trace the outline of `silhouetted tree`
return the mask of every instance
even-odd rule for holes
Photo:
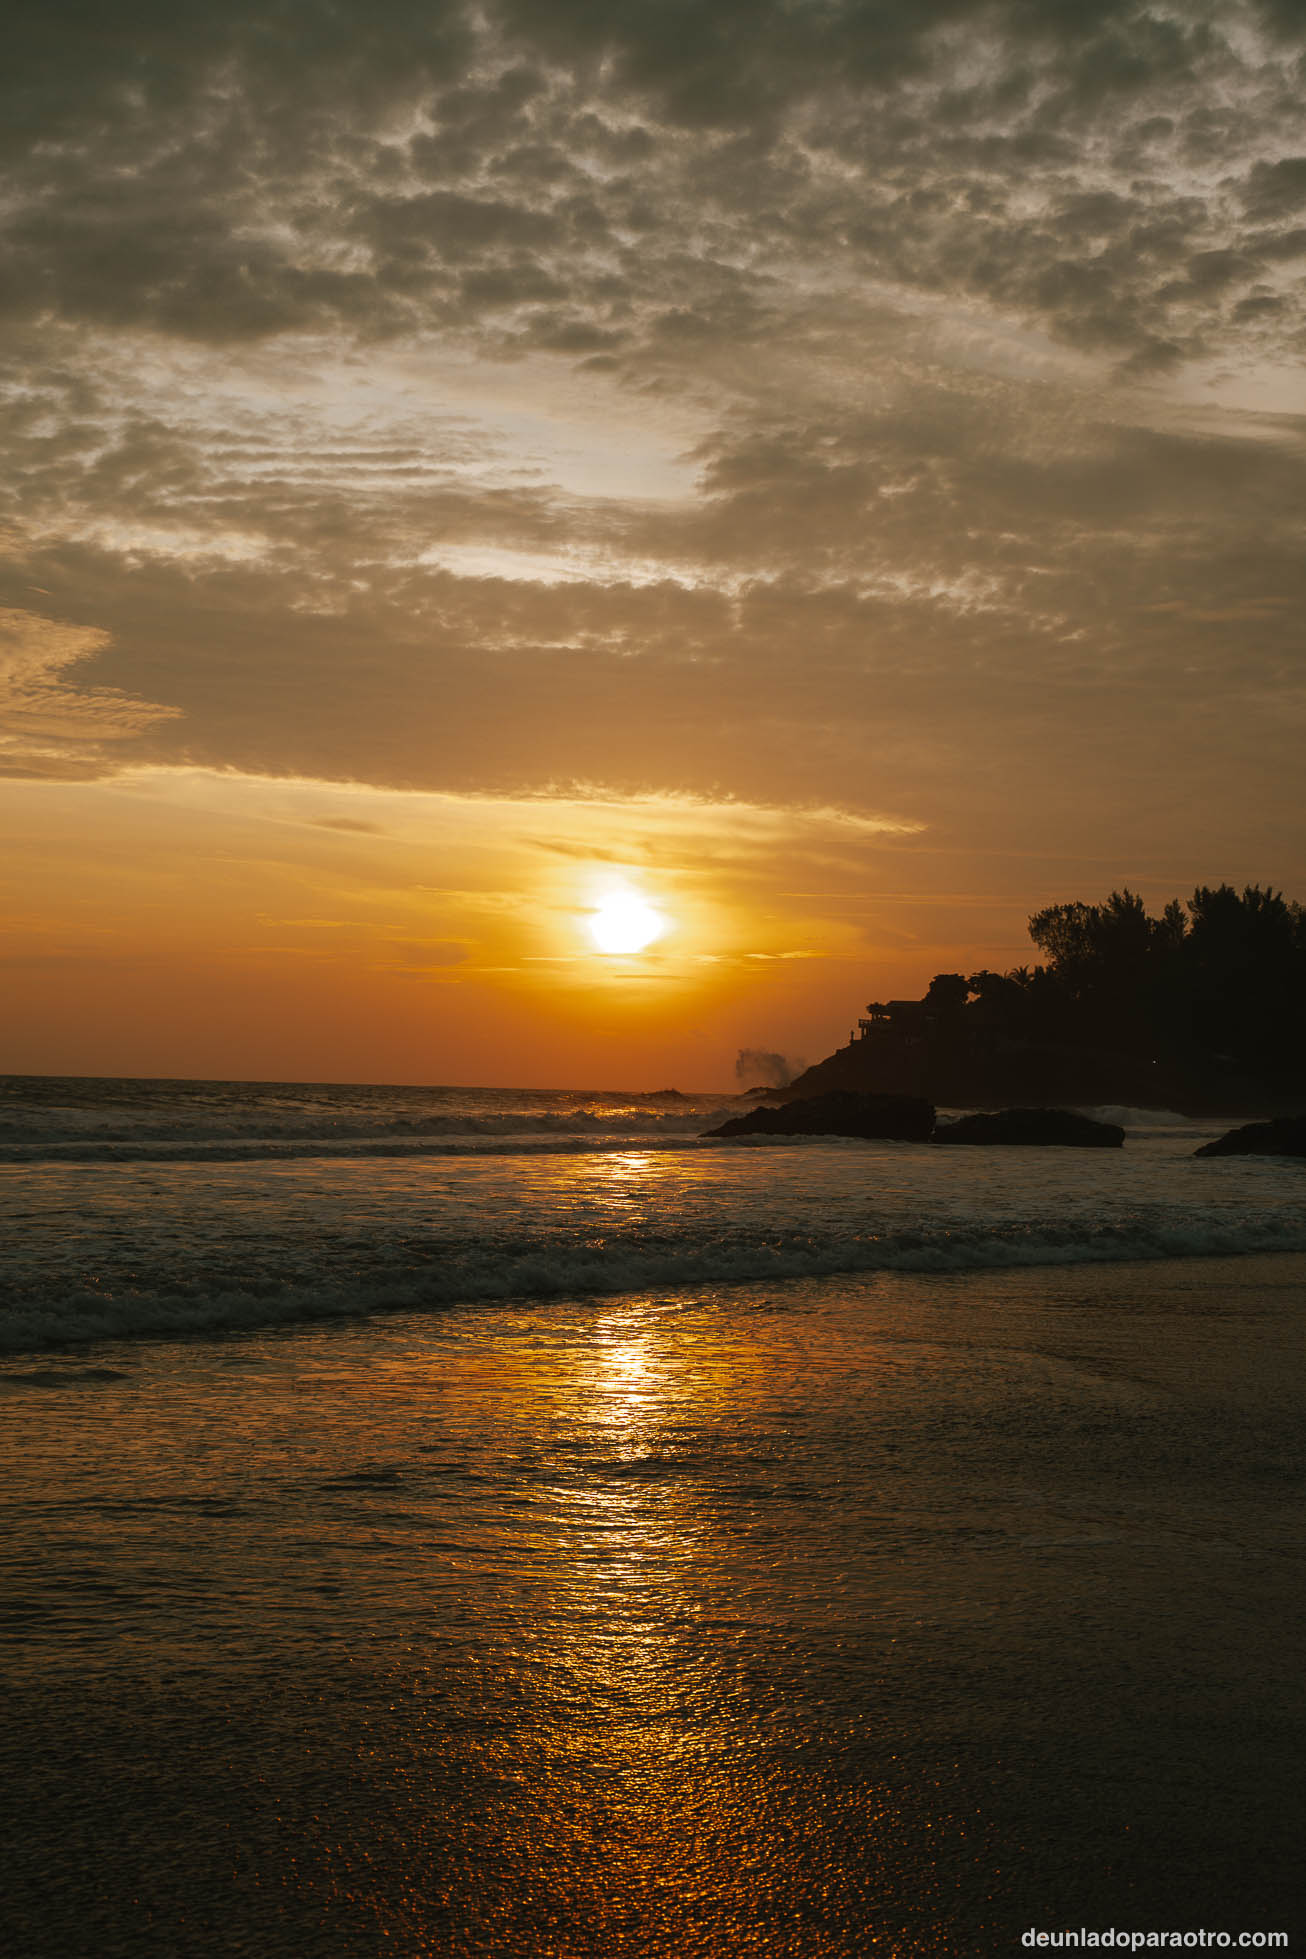
[[[1112,892],[1103,905],[1075,903],[1050,907],[1030,917],[1030,938],[1048,958],[1050,969],[1072,1004],[1081,1035],[1100,1045],[1134,1051],[1149,1046],[1152,1027],[1151,1005],[1160,958],[1172,935],[1175,923],[1168,913],[1160,921],[1149,917],[1141,897],[1127,889]]]
[[[933,977],[924,997],[924,1004],[939,1014],[949,1018],[958,1016],[966,1004],[969,990],[966,978],[959,973],[939,973]]]
[[[1306,913],[1271,889],[1251,884],[1240,893],[1224,884],[1196,889],[1187,907],[1175,899],[1154,919],[1134,892],[1113,892],[1101,906],[1073,903],[1047,908],[1030,918],[1030,935],[1047,957],[1050,977],[1064,995],[1066,1031],[1073,1040],[1096,1042],[1154,1058],[1226,1060],[1271,1083],[1277,1079],[1286,1087],[1306,1080]]]
[[[1034,980],[1029,968],[1020,967],[1003,974],[984,968],[969,976],[967,986],[977,1005],[979,1018],[984,1025],[999,1033],[1016,1038],[1027,1037],[1034,1031],[1036,1008],[1034,996]]]
[[[1211,1052],[1227,1054],[1260,1075],[1279,1066],[1292,1076],[1300,1072],[1306,1051],[1303,1017],[1306,1013],[1306,914],[1271,889],[1250,884],[1240,893],[1226,883],[1216,887],[1198,887],[1191,901],[1185,978],[1194,1039]]]
[[[1033,967],[934,975],[925,996],[933,1047],[941,1054],[962,1045],[977,1053],[992,1042],[1092,1050],[1122,1078],[1163,1080],[1208,1084],[1196,1093],[1233,1093],[1238,1080],[1250,1077],[1279,1092],[1306,1092],[1306,911],[1269,887],[1199,886],[1187,905],[1172,899],[1155,918],[1131,889],[1114,891],[1101,903],[1069,902],[1044,908],[1029,919],[1030,936],[1044,959]]]

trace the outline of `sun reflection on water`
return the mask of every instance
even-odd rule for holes
[[[841,1778],[802,1735],[803,1709],[766,1680],[763,1656],[789,1653],[794,1633],[766,1517],[773,1445],[758,1417],[775,1398],[765,1351],[740,1341],[725,1371],[679,1303],[634,1296],[594,1313],[583,1340],[550,1346],[515,1373],[520,1421],[547,1425],[551,1442],[536,1470],[547,1486],[543,1541],[527,1608],[516,1620],[508,1660],[520,1700],[512,1732],[491,1743],[493,1774],[511,1784],[517,1882],[511,1921],[563,1919],[538,1935],[542,1952],[684,1954],[844,1951],[839,1926],[872,1924],[870,1847],[890,1822],[894,1798],[871,1777]],[[793,1942],[757,1944],[760,1925],[792,1927]],[[518,1755],[523,1728],[535,1739],[528,1764]]]

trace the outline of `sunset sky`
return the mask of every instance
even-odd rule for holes
[[[740,1046],[815,1059],[842,1041],[867,998],[919,992],[933,972],[1025,962],[1031,909],[1128,884],[1156,904],[1206,881],[1268,882],[1306,900],[1302,782],[1306,568],[1306,27],[1298,0],[1140,7],[1131,0],[509,0],[55,3],[8,24],[3,72],[3,472],[0,478],[0,817],[5,849],[0,1070],[694,1089],[730,1086]],[[654,908],[666,928],[639,953],[604,952],[589,925],[613,895]]]

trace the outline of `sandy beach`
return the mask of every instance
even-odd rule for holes
[[[1031,1926],[1296,1931],[1302,1742],[1302,1362],[1306,1259],[1281,1256],[973,1274],[891,1274],[488,1307],[188,1341],[139,1342],[7,1360],[0,1382],[12,1528],[5,1553],[7,1944],[22,1955],[188,1954],[802,1955],[1008,1953]]]

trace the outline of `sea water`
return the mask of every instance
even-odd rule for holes
[[[1306,1282],[1300,1164],[1192,1157],[1213,1126],[1129,1111],[1123,1151],[955,1149],[816,1141],[730,1145],[700,1138],[731,1106],[714,1098],[211,1084],[10,1081],[3,1107],[5,1274],[0,1400],[9,1529],[0,1558],[4,1675],[0,1940],[16,1953],[672,1956],[1016,1953],[1027,1930],[1300,1931],[1303,1335]]]
[[[1101,1111],[1130,1125],[1125,1150],[960,1148],[806,1138],[721,1141],[704,1134],[741,1105],[720,1097],[377,1087],[8,1078],[0,1083],[0,1229],[5,1247],[0,1352],[97,1337],[206,1332],[405,1308],[436,1311],[467,1301],[614,1294],[640,1288],[891,1270],[946,1271],[1306,1248],[1300,1166],[1271,1159],[1194,1160],[1194,1150],[1218,1128],[1153,1111]]]

